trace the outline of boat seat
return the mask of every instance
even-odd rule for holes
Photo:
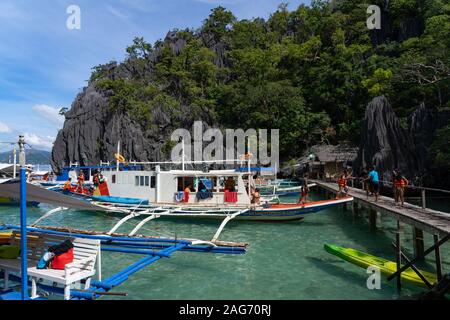
[[[96,274],[95,264],[100,251],[100,240],[95,240],[79,238],[72,238],[43,234],[33,234],[27,237],[28,259],[28,275],[32,281],[32,289],[31,298],[37,298],[37,281],[40,279],[47,280],[64,286],[64,299],[70,299],[70,289],[71,285],[85,279],[85,288],[89,289],[91,278]],[[74,258],[73,262],[66,265],[64,270],[46,269],[37,269],[36,267],[38,262],[50,246],[60,243],[70,238],[74,245]],[[4,270],[5,282],[5,287],[7,290],[8,282],[9,272],[20,272],[21,265],[19,259],[0,259],[0,269]],[[19,245],[20,241],[20,233],[14,231],[10,239],[10,245]]]

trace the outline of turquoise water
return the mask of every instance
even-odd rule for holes
[[[230,222],[219,239],[224,240],[250,243],[246,255],[229,255],[205,253],[177,252],[169,259],[161,260],[140,271],[114,291],[128,292],[128,299],[396,299],[411,298],[421,293],[424,289],[404,284],[401,296],[397,295],[394,282],[389,282],[382,276],[381,290],[370,290],[366,288],[367,271],[326,253],[322,245],[329,243],[360,250],[395,261],[392,243],[397,222],[383,215],[378,221],[379,229],[373,232],[369,231],[367,213],[363,211],[359,217],[353,217],[351,210],[346,211],[341,208],[332,208],[307,217],[303,221],[270,223],[266,222]],[[159,219],[149,223],[142,234],[196,238],[210,240],[219,226],[220,221],[168,220]],[[67,211],[55,215],[47,221],[47,225],[71,227],[106,231],[120,219],[120,215],[95,214],[85,212]],[[142,256],[104,252],[102,256],[104,278],[137,260]],[[18,208],[0,208],[0,223],[19,224]],[[404,225],[402,236],[404,249],[408,257],[412,255],[412,243],[411,226]],[[450,246],[447,242],[442,249],[444,273],[450,271]],[[29,224],[42,215],[49,207],[29,208]],[[419,266],[428,271],[434,271],[434,254]],[[133,220],[117,231],[122,232],[130,231],[139,220]],[[432,244],[432,235],[425,234],[426,247]]]

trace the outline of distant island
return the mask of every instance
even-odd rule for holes
[[[46,165],[50,164],[51,154],[51,152],[42,150],[34,149],[27,149],[26,152],[26,160],[27,164],[37,165],[38,164],[42,165]],[[11,150],[12,151],[4,152],[0,153],[0,163],[13,163],[13,151]],[[17,162],[18,160],[18,153],[17,155]]]

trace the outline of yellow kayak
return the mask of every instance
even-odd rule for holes
[[[394,274],[397,269],[397,263],[378,257],[366,253],[350,248],[345,248],[325,243],[324,248],[327,252],[332,254],[358,266],[364,268],[371,266],[376,266],[380,268],[380,272],[387,276]],[[418,286],[427,287],[420,277],[410,268],[402,272],[401,277],[404,281]],[[424,277],[432,284],[437,283],[437,277],[432,273],[420,270],[419,270]]]

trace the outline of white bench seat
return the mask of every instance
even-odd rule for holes
[[[27,240],[28,270],[28,275],[31,279],[32,283],[32,287],[31,298],[37,298],[37,281],[41,279],[53,282],[64,286],[64,299],[70,299],[70,288],[72,284],[85,280],[85,289],[89,289],[91,278],[96,274],[95,265],[100,253],[100,240],[95,240],[79,238],[72,238],[42,234],[35,234]],[[39,260],[48,249],[52,245],[60,243],[70,238],[74,245],[74,258],[73,262],[66,265],[64,270],[46,269],[37,269],[36,267]],[[8,285],[9,272],[20,272],[21,265],[19,259],[0,259],[0,269],[5,270],[5,289]],[[20,234],[14,231],[9,241],[11,245],[17,245],[20,241]]]

